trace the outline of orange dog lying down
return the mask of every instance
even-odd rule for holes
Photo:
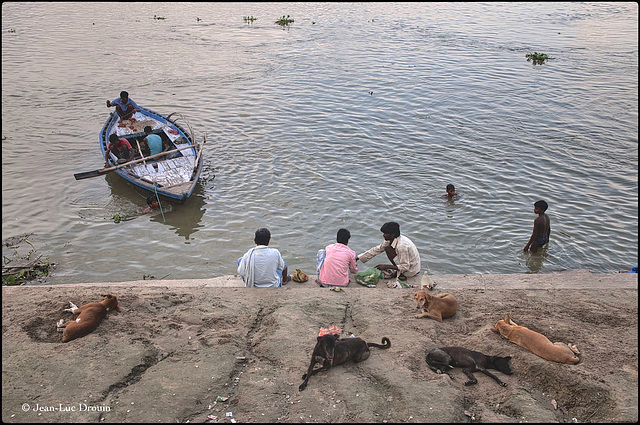
[[[79,316],[74,320],[66,322],[62,318],[57,324],[57,330],[63,333],[62,338],[62,342],[66,342],[86,335],[94,331],[109,311],[115,308],[120,313],[120,308],[116,296],[108,293],[101,302],[93,302],[77,307],[74,303],[70,302],[70,308],[63,310]]]
[[[415,318],[429,317],[441,322],[443,318],[447,318],[453,316],[457,310],[457,300],[452,294],[446,293],[442,293],[435,295],[428,294],[426,291],[419,291],[413,296],[417,303],[416,308],[422,310],[421,314],[416,315]]]
[[[506,314],[505,319],[497,322],[492,331],[500,334],[512,342],[547,360],[568,364],[575,364],[580,361],[578,348],[574,345],[559,342],[553,343],[545,336],[537,332],[531,330],[523,326],[519,326],[510,319],[510,315]]]

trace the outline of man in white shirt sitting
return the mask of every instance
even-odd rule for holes
[[[265,228],[260,228],[255,233],[254,241],[257,246],[247,251],[238,261],[238,267],[237,271],[245,283],[245,287],[280,287],[287,284],[291,277],[287,273],[287,266],[278,249],[267,247],[270,241],[271,235],[269,230]]]

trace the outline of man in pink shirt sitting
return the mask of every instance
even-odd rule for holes
[[[325,254],[324,261],[321,266],[317,283],[321,286],[348,286],[349,282],[349,272],[355,273],[359,272],[356,263],[356,255],[354,251],[347,246],[350,238],[350,232],[346,229],[340,229],[337,233],[337,243],[329,245],[325,248]]]

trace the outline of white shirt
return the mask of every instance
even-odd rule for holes
[[[246,287],[281,287],[281,274],[278,274],[277,270],[283,271],[286,266],[286,264],[278,250],[264,245],[259,245],[246,252],[241,259],[237,270],[245,282]]]
[[[407,277],[411,277],[416,275],[420,272],[421,266],[421,262],[419,253],[416,247],[410,239],[402,235],[390,242],[386,240],[378,246],[372,248],[358,256],[358,259],[364,263],[375,256],[385,251],[385,248],[390,244],[396,251],[397,255],[394,260],[399,272],[403,274]]]

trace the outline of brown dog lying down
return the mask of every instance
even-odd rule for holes
[[[428,352],[426,358],[426,362],[433,371],[437,373],[446,373],[453,379],[455,378],[446,371],[457,366],[463,368],[463,371],[470,381],[465,382],[466,387],[477,383],[477,380],[472,373],[479,371],[492,378],[502,386],[508,385],[485,369],[495,369],[510,376],[513,373],[508,362],[512,357],[488,356],[477,351],[473,351],[460,347],[444,347],[432,349]]]
[[[70,302],[70,308],[63,310],[79,316],[74,320],[66,322],[62,318],[57,324],[57,330],[63,333],[62,338],[62,342],[66,342],[86,335],[94,331],[109,311],[115,308],[119,313],[120,310],[116,295],[106,294],[101,302],[92,302],[84,305],[78,308],[74,303]]]
[[[422,313],[415,316],[416,318],[429,317],[442,322],[442,318],[447,318],[453,316],[457,310],[457,300],[452,294],[446,293],[442,293],[435,295],[431,295],[424,291],[419,291],[414,296],[417,302],[416,308],[418,309],[422,308]]]
[[[342,364],[350,360],[356,362],[360,362],[365,360],[369,357],[370,353],[369,347],[376,347],[386,349],[390,347],[390,340],[386,337],[382,338],[382,345],[373,343],[368,343],[360,338],[346,338],[340,339],[338,334],[322,335],[317,338],[317,342],[312,354],[311,362],[307,372],[302,376],[303,382],[299,387],[299,391],[305,390],[310,377],[324,370],[328,370],[333,366]],[[315,363],[322,363],[323,367],[313,370]]]
[[[512,342],[547,360],[561,363],[572,364],[577,364],[580,360],[578,356],[580,353],[576,346],[559,342],[553,343],[545,336],[537,332],[531,330],[523,326],[519,326],[512,321],[509,314],[506,314],[505,319],[498,321],[492,330],[502,335]]]

